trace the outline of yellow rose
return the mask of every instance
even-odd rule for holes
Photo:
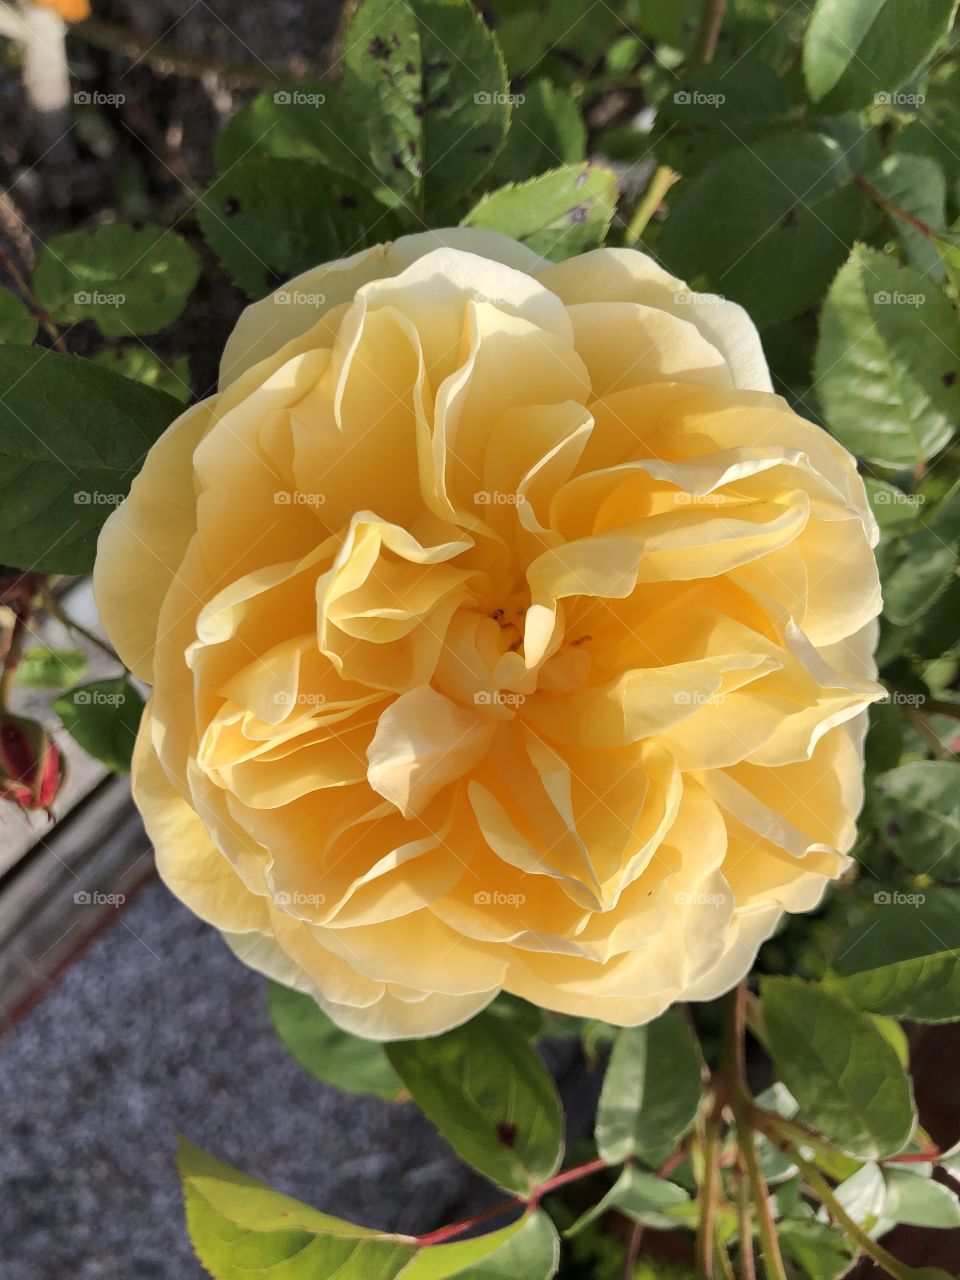
[[[136,749],[133,784],[166,883],[250,965],[306,993],[349,1032],[384,1039],[434,1034],[468,1019],[503,989],[551,1009],[635,1025],[679,999],[711,999],[738,981],[784,911],[807,911],[846,865],[860,803],[865,707],[879,695],[871,656],[880,595],[873,554],[875,527],[851,456],[772,393],[757,333],[735,304],[692,293],[639,251],[605,249],[552,265],[504,236],[463,229],[407,237],[308,272],[244,312],[226,348],[220,392],[182,415],[156,445],[100,541],[95,587],[106,628],[123,658],[154,689]]]

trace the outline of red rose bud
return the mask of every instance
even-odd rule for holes
[[[63,781],[64,767],[60,751],[44,727],[35,721],[5,713],[0,720],[0,799],[11,801],[25,810],[49,809]]]

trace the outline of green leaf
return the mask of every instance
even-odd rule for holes
[[[767,978],[762,985],[762,1009],[771,1054],[780,1077],[798,1102],[798,1115],[841,1149],[856,1157],[873,1158],[900,1152],[910,1137],[915,1117],[909,1081],[893,1048],[868,1017],[847,1000],[817,986],[788,978]]]
[[[238,285],[253,299],[264,296],[284,280],[317,265],[353,253],[371,243],[390,238],[395,224],[361,187],[348,187],[344,180],[333,179],[322,166],[299,159],[253,158],[237,163],[207,189],[198,205],[198,218],[205,237]]]
[[[872,1161],[865,1164],[835,1188],[837,1198],[853,1219],[870,1232],[883,1218],[887,1196],[886,1185],[880,1167]],[[826,1220],[827,1212],[825,1208],[820,1211],[822,1217]]]
[[[84,750],[116,773],[129,773],[133,749],[144,705],[141,695],[124,676],[77,686],[54,700],[53,707],[70,734]]]
[[[799,1266],[803,1276],[813,1280],[838,1280],[848,1272],[852,1263],[859,1256],[859,1247],[855,1242],[847,1238],[841,1230],[815,1221],[788,1220],[777,1223],[777,1236],[784,1256]]]
[[[603,243],[616,206],[617,187],[615,174],[606,168],[591,166],[571,166],[551,171],[519,185],[503,187],[483,197],[463,218],[463,225],[490,228],[521,241],[535,252],[555,261],[592,249]]]
[[[954,58],[933,70],[924,86],[924,98],[913,122],[908,125],[898,141],[898,149],[908,152],[928,156],[938,164],[946,175],[949,184],[953,186],[960,177],[960,63]]]
[[[933,456],[952,438],[960,411],[960,324],[950,302],[939,288],[913,267],[905,266],[859,245],[832,283],[823,311],[814,373],[829,428],[849,450],[876,464],[909,469]]]
[[[929,1228],[952,1229],[960,1227],[960,1199],[951,1188],[930,1178],[907,1169],[888,1168],[883,1171],[888,1194],[884,1215],[894,1223]]]
[[[573,99],[548,80],[538,79],[527,84],[521,94],[516,95],[507,140],[493,166],[492,174],[499,183],[518,182],[560,166],[582,164],[586,153],[586,129],[578,108]]]
[[[868,181],[885,197],[898,207],[936,231],[944,231],[946,226],[946,183],[942,169],[935,161],[926,156],[898,153],[883,158],[878,167],[866,175]],[[942,280],[945,273],[936,244],[927,236],[904,219],[891,214],[888,221],[903,244],[907,260],[933,280]]]
[[[950,29],[956,0],[912,0],[909,22],[904,22],[903,8],[894,0],[817,0],[804,40],[803,69],[811,99],[824,109],[835,112],[860,109],[879,99],[881,104],[920,70]]]
[[[824,984],[870,1012],[923,1022],[942,1022],[960,1019],[960,897],[952,890],[929,888],[913,895],[885,889],[874,893],[874,908],[839,938],[831,972]]]
[[[559,1264],[560,1243],[555,1229],[549,1218],[542,1212],[534,1212],[501,1230],[484,1236],[454,1243],[423,1248],[402,1274],[402,1280],[450,1280],[454,1277],[472,1280],[514,1280],[522,1276],[524,1280],[548,1280],[555,1275]]]
[[[41,304],[60,322],[70,324],[86,319],[95,320],[104,334],[115,336],[155,332],[173,321],[180,313],[199,276],[200,264],[197,254],[178,233],[156,226],[132,226],[115,222],[91,232],[75,230],[53,238],[41,252],[34,277],[34,289]]]
[[[819,134],[776,133],[749,147],[739,147],[723,155],[682,191],[664,227],[661,248],[669,267],[681,277],[743,304],[760,329],[791,318],[818,301],[860,229],[864,197],[850,182],[850,172],[838,142]]]
[[[178,403],[158,390],[144,387],[84,360],[40,348],[0,347],[0,384],[7,389],[0,401],[0,562],[20,568],[53,573],[84,573],[92,567],[97,536],[106,517],[126,494],[146,452],[180,410]]]
[[[32,343],[38,330],[38,323],[26,306],[12,293],[6,288],[0,287],[0,344],[11,344],[28,345]]]
[[[181,1138],[178,1161],[184,1194],[188,1231],[198,1258],[216,1280],[309,1280],[337,1275],[338,1280],[394,1280],[417,1253],[416,1242],[408,1237],[384,1235],[323,1214],[218,1161]]]
[[[462,1158],[492,1180],[516,1194],[525,1194],[556,1172],[562,1153],[562,1113],[556,1089],[542,1062],[521,1034],[505,1021],[484,1013],[457,1029],[433,1039],[397,1042],[387,1045],[388,1058],[416,1103]]]
[[[922,526],[903,539],[896,567],[886,574],[883,587],[884,614],[894,625],[901,626],[913,624],[933,605],[954,579],[957,562],[956,546],[943,540],[935,528]]]
[[[28,687],[62,688],[74,683],[82,677],[86,667],[86,654],[81,650],[60,650],[38,647],[24,653],[16,669],[16,683]]]
[[[159,389],[183,403],[188,402],[192,396],[187,356],[176,356],[164,361],[144,346],[129,344],[103,350],[93,357],[94,363],[110,369],[128,378]]]
[[[700,1057],[694,1036],[679,1011],[671,1008],[654,1021],[644,1025],[620,1031],[613,1048],[600,1099],[595,1134],[599,1152],[608,1163],[617,1164],[634,1155],[654,1164],[668,1154],[693,1121],[701,1095]]]
[[[878,815],[885,839],[903,864],[915,871],[934,876],[942,880],[960,880],[960,763],[949,761],[913,761],[879,776],[876,782]]]
[[[317,1078],[351,1093],[372,1095],[389,1100],[395,1098],[401,1088],[399,1080],[389,1063],[383,1044],[358,1038],[338,1028],[322,1011],[311,997],[274,982],[269,982],[269,1011],[277,1034],[296,1061]]]
[[[426,203],[448,205],[472,189],[489,169],[506,136],[511,110],[505,66],[496,41],[468,0],[365,0],[358,10],[345,38],[343,88],[349,102],[372,113],[367,121],[366,149],[380,178],[405,202],[420,210]]]
[[[747,56],[727,68],[711,64],[695,71],[675,83],[659,107],[653,139],[658,161],[669,165],[689,177],[715,162],[721,154],[731,152],[739,146],[753,145],[782,125],[789,113],[790,103],[784,81],[774,70],[753,57]]]
[[[610,1209],[617,1209],[637,1223],[669,1230],[678,1226],[677,1218],[669,1216],[671,1211],[689,1202],[689,1194],[677,1185],[628,1165],[623,1169],[614,1185],[599,1202],[584,1213],[563,1233],[568,1237],[573,1237]]]

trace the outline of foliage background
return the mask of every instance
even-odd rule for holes
[[[186,26],[130,40],[99,16],[70,35],[78,87],[64,132],[18,173],[1,203],[8,289],[0,295],[0,372],[7,390],[0,402],[0,561],[50,576],[87,570],[103,510],[80,500],[57,458],[81,445],[87,452],[81,480],[95,493],[119,467],[130,480],[144,449],[185,400],[211,386],[220,323],[300,270],[408,229],[456,222],[497,227],[558,258],[602,242],[643,246],[698,290],[743,302],[758,323],[779,391],[860,457],[880,527],[885,604],[878,657],[890,698],[873,710],[857,879],[813,916],[791,920],[761,954],[756,975],[795,975],[809,985],[769,982],[746,1010],[806,1121],[847,1154],[821,1166],[852,1201],[852,1217],[873,1235],[896,1221],[948,1228],[960,1222],[955,1200],[928,1190],[922,1208],[902,1208],[901,1180],[875,1162],[893,1156],[911,1090],[879,1086],[868,1070],[879,1058],[895,1083],[910,1052],[935,1043],[915,1028],[959,1017],[960,851],[957,628],[960,521],[955,444],[960,411],[960,113],[960,69],[952,3],[731,0],[718,33],[709,25],[722,6],[639,0],[617,6],[496,0],[479,18],[437,0],[391,5],[368,0],[330,78],[298,37],[269,64],[259,54],[228,69],[191,48]],[[62,654],[59,671],[20,678],[70,688],[54,704],[69,732],[112,768],[125,769],[139,702],[118,677],[127,722],[118,730],[117,704],[76,697],[89,690]],[[803,1201],[779,1199],[780,1232],[815,1235],[818,1248],[787,1257],[791,1275],[839,1276],[851,1260]],[[495,1015],[518,1020],[518,1042],[549,1032],[579,1036],[601,1058],[613,1038],[608,1028],[547,1025],[507,1006]],[[572,1258],[601,1269],[611,1237],[610,1216],[573,1246]],[[369,1071],[380,1095],[396,1093],[396,1078],[368,1057],[337,1069],[342,1085]],[[710,1136],[696,1128],[685,1188],[701,1201]],[[416,1066],[392,1064],[424,1109],[456,1093],[453,1081],[413,1088]],[[620,1212],[647,1227],[664,1228],[662,1206],[637,1208],[635,1188],[619,1193]],[[517,1195],[516,1180],[480,1144],[462,1155]],[[825,1027],[829,1047],[849,1037],[847,1065],[811,1059],[808,1046]],[[695,1013],[706,1059],[718,1058],[720,1010]],[[914,1132],[911,1176],[934,1173],[927,1133]],[[286,1042],[322,1034],[302,1011],[287,1010]],[[38,365],[36,351],[53,346],[91,358],[79,368],[53,353]],[[329,1078],[343,1045],[308,1064]],[[855,1121],[829,1104],[849,1084]],[[200,123],[230,118],[213,149]],[[630,1153],[656,1168],[657,1144]],[[410,72],[391,72],[392,39]],[[939,1155],[958,1135],[932,1134]],[[942,1244],[927,1260],[954,1267]],[[773,1074],[750,1061],[759,1087]]]

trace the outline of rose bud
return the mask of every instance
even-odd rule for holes
[[[61,752],[44,727],[35,721],[7,714],[0,721],[0,799],[11,801],[25,810],[49,809],[63,781],[65,773]]]

